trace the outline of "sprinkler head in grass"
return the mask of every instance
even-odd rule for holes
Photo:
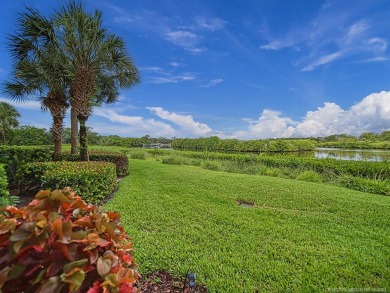
[[[196,274],[194,273],[188,273],[187,278],[189,286],[189,288],[195,288],[196,284]]]

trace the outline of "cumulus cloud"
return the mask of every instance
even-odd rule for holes
[[[190,115],[182,115],[167,111],[160,107],[148,107],[147,109],[162,119],[169,121],[177,125],[186,136],[206,136],[212,134],[212,129],[205,124],[198,122],[194,121],[193,117]]]
[[[146,134],[153,136],[160,137],[160,136],[167,137],[172,137],[176,135],[176,131],[172,127],[171,125],[152,119],[146,119],[142,117],[138,116],[129,116],[120,114],[114,110],[110,109],[98,108],[94,110],[94,115],[106,118],[112,122],[125,125],[126,127],[124,128],[120,126],[107,128],[101,126],[98,130],[106,132],[104,133],[116,134],[120,133],[122,134],[126,133],[130,136],[142,136]]]
[[[283,117],[281,112],[267,109],[264,110],[257,121],[249,121],[248,129],[243,131],[238,131],[232,134],[234,137],[246,139],[251,138],[301,137],[317,137],[343,133],[357,136],[364,132],[382,132],[390,129],[390,92],[383,91],[379,93],[374,93],[368,96],[345,111],[338,105],[334,103],[327,103],[313,111],[308,111],[301,121],[297,122],[288,117]]]

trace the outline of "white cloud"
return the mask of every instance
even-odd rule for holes
[[[369,39],[367,42],[368,47],[372,49],[373,51],[378,52],[382,52],[386,51],[387,47],[387,41],[384,39],[376,37]]]
[[[179,67],[184,66],[182,64],[175,61],[173,61],[169,63],[170,66],[175,67]]]
[[[224,28],[227,23],[225,20],[218,18],[212,18],[208,19],[202,16],[198,16],[195,20],[196,24],[199,28],[207,30],[213,32],[220,29]]]
[[[249,121],[249,126],[247,130],[242,131],[238,131],[233,133],[233,137],[244,139],[259,138],[271,138],[290,137],[293,132],[293,127],[290,125],[295,123],[289,117],[281,117],[281,112],[268,109],[264,109],[257,121]]]
[[[207,88],[215,86],[220,83],[223,82],[223,79],[219,78],[217,79],[213,79],[208,82],[209,83],[203,86],[204,87],[206,87]]]
[[[342,52],[340,50],[339,52],[335,52],[321,57],[317,60],[316,60],[302,69],[302,71],[310,71],[314,69],[319,66],[329,63],[342,56]]]
[[[343,110],[340,106],[334,103],[324,103],[324,106],[318,108],[314,111],[308,111],[304,118],[299,122],[293,121],[291,118],[283,117],[281,112],[265,109],[262,113],[257,121],[249,121],[248,130],[238,131],[232,134],[233,137],[246,139],[251,138],[301,137],[317,137],[343,133],[357,136],[364,132],[382,132],[390,129],[390,91],[383,91],[379,93],[373,93],[351,107],[347,110]]]
[[[190,115],[182,115],[167,111],[160,107],[148,107],[147,109],[162,119],[172,122],[178,126],[183,132],[179,135],[190,136],[206,136],[212,134],[212,129],[205,124],[198,122],[194,121],[193,117]]]
[[[42,110],[40,101],[28,100],[22,102],[18,102],[4,98],[0,98],[0,102],[5,102],[12,105],[17,108],[23,109],[34,110]]]
[[[166,39],[176,45],[181,46],[185,48],[189,48],[191,47],[198,42],[199,38],[197,35],[191,32],[187,31],[173,31],[169,32],[165,35]]]
[[[147,82],[148,83],[154,83],[158,84],[169,83],[176,83],[188,81],[192,81],[197,79],[198,78],[196,74],[187,72],[182,74],[174,75],[170,73],[165,74],[165,76],[158,76],[150,77]]]
[[[364,6],[352,7],[350,13],[341,13],[337,5],[326,5],[326,9],[321,8],[311,21],[301,26],[294,26],[279,37],[274,38],[274,34],[267,31],[263,32],[264,38],[269,40],[259,48],[263,50],[279,50],[287,48],[294,51],[294,55],[299,60],[294,60],[293,64],[300,67],[302,71],[308,71],[313,70],[326,64],[332,63],[345,58],[362,58],[362,56],[368,60],[374,58],[385,58],[384,54],[388,46],[388,41],[377,35],[381,30],[386,31],[383,23],[376,19],[358,19],[353,15]],[[359,13],[364,15],[362,10]]]
[[[122,124],[127,126],[124,128],[120,126],[114,126],[107,128],[101,127],[96,129],[96,131],[102,131],[105,133],[115,134],[122,133],[126,133],[130,136],[136,136],[148,134],[152,136],[161,137],[159,136],[168,137],[172,137],[176,135],[176,131],[172,127],[171,125],[152,119],[146,119],[142,117],[138,116],[130,116],[122,115],[111,109],[98,108],[93,110],[94,115],[106,118],[115,123]]]

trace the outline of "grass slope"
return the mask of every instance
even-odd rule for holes
[[[144,274],[163,268],[177,276],[183,276],[188,270],[196,272],[199,282],[204,283],[211,292],[254,292],[258,291],[279,292],[293,291],[298,292],[325,291],[329,288],[379,288],[390,290],[390,198],[319,184],[277,178],[209,171],[198,167],[166,165],[150,160],[130,160],[130,175],[121,181],[119,191],[106,208],[120,212],[125,229],[133,239],[137,259]],[[255,201],[255,208],[239,207],[236,200]]]

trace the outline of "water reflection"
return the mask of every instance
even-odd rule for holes
[[[315,152],[315,158],[329,158],[343,160],[348,160],[363,161],[361,160],[370,161],[390,161],[390,151],[380,150],[367,150],[349,149],[327,148],[317,148]]]

